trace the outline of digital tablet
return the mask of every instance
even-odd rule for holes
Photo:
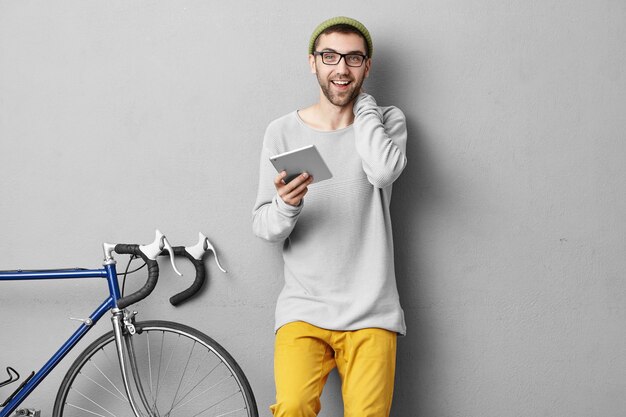
[[[287,171],[287,176],[284,181],[287,183],[305,171],[313,177],[313,183],[318,182],[332,178],[332,174],[314,144],[301,148],[270,157],[270,160],[278,172]]]

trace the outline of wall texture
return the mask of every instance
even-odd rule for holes
[[[250,222],[257,183],[258,158],[264,129],[271,120],[317,99],[316,79],[307,70],[306,47],[311,30],[324,18],[345,13],[365,22],[372,33],[377,53],[366,88],[384,105],[396,104],[406,112],[409,126],[408,167],[394,189],[393,207],[398,283],[408,322],[408,336],[400,340],[397,382],[393,416],[492,417],[519,416],[619,416],[626,410],[625,298],[626,130],[625,24],[626,3],[617,0],[579,1],[358,1],[330,2],[186,1],[0,0],[0,248],[2,269],[80,266],[99,267],[102,242],[149,242],[158,226],[177,244],[193,243],[199,230],[210,236],[230,274],[223,275],[209,262],[210,282],[202,296],[178,310],[165,303],[168,296],[189,284],[191,270],[181,279],[166,271],[153,297],[137,306],[142,318],[168,317],[204,329],[232,352],[250,377],[263,417],[272,401],[273,304],[281,286],[280,249],[252,236]],[[106,291],[101,283],[58,282],[0,283],[0,367],[11,365],[26,373],[36,368],[76,327],[67,317],[85,316]],[[25,405],[40,408],[47,417],[67,363],[56,370]],[[338,378],[333,375],[325,392],[323,417],[342,415]]]

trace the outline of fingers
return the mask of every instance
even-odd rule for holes
[[[284,179],[285,179],[287,175],[286,171],[282,171],[276,176],[274,180],[274,184],[277,189],[282,185],[280,184],[284,184]]]
[[[286,171],[282,171],[274,180],[275,186],[279,195],[284,202],[293,206],[298,206],[308,191],[308,187],[314,178],[306,173],[303,173],[292,180],[288,183],[283,182],[287,175]]]

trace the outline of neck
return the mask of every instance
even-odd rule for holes
[[[318,117],[318,122],[321,126],[323,130],[338,130],[349,126],[354,122],[353,101],[344,106],[338,106],[331,103],[322,92],[320,94],[320,100],[318,104],[314,106]]]
[[[354,117],[353,108],[354,100],[344,106],[337,106],[328,101],[324,94],[320,92],[320,101],[310,107],[297,111],[302,121],[314,129],[324,131],[333,131],[345,128],[351,125],[354,121]]]

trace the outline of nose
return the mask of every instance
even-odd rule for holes
[[[349,70],[347,69],[349,68],[346,63],[345,57],[342,56],[339,61],[336,65],[336,72],[339,74],[347,74]]]

